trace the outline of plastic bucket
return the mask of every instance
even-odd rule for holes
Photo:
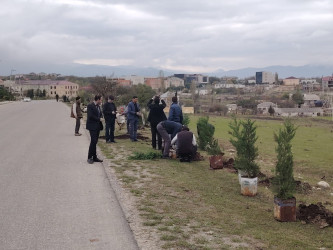
[[[241,177],[240,183],[241,185],[241,194],[247,196],[255,196],[257,193],[257,185],[258,179],[257,177],[253,178],[247,178]]]

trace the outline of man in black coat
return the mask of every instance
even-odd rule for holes
[[[91,164],[95,162],[103,162],[103,160],[100,160],[97,156],[96,150],[96,146],[98,141],[100,130],[103,129],[102,126],[102,116],[103,118],[102,112],[100,108],[100,106],[102,102],[102,98],[100,95],[96,95],[93,102],[87,105],[87,116],[86,129],[89,130],[91,139],[88,155],[88,163]]]
[[[115,123],[117,110],[115,105],[114,102],[114,98],[111,94],[108,98],[108,102],[103,105],[103,111],[105,122],[105,133],[106,143],[115,143],[114,137]]]
[[[147,120],[150,122],[152,138],[152,146],[155,150],[156,148],[156,135],[158,139],[158,150],[162,150],[162,138],[160,134],[158,133],[157,129],[157,125],[158,123],[167,119],[165,114],[163,110],[166,106],[165,100],[161,100],[161,104],[159,104],[160,102],[160,98],[159,96],[155,96],[154,98],[149,101],[147,105],[150,110]]]

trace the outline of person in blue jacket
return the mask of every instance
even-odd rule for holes
[[[139,104],[138,103],[138,98],[137,96],[133,96],[132,100],[128,105],[127,118],[129,122],[130,138],[132,142],[134,142],[138,141],[137,138],[137,130],[139,118],[141,117],[140,108]]]
[[[170,107],[168,120],[171,121],[177,122],[182,124],[183,120],[183,117],[182,110],[179,104],[178,105],[178,100],[176,96],[172,97],[172,102],[173,102]]]

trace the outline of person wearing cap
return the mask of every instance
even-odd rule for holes
[[[180,132],[172,139],[171,144],[172,145],[176,143],[177,143],[177,155],[180,159],[181,162],[190,162],[195,157],[197,150],[197,146],[196,139],[193,133],[188,130],[190,129],[186,126],[182,126],[182,128]]]
[[[130,138],[132,142],[134,142],[138,141],[137,138],[137,131],[139,118],[141,117],[140,108],[139,104],[138,103],[138,98],[137,96],[133,96],[132,100],[128,105],[127,118],[129,122]]]
[[[183,120],[183,117],[182,110],[178,102],[177,96],[173,96],[175,97],[172,97],[172,103],[170,107],[168,120],[171,121],[177,122],[182,124]]]
[[[80,125],[80,119],[84,118],[83,117],[81,108],[80,103],[81,105],[81,100],[80,96],[77,96],[76,99],[75,103],[72,105],[71,116],[72,117],[76,119],[75,132],[75,136],[80,136],[83,134],[79,133]]]
[[[167,120],[160,122],[157,126],[157,130],[163,139],[164,143],[163,158],[169,158],[169,153],[171,142],[171,139],[172,139],[176,136],[177,133],[181,131],[182,126],[180,123]],[[170,140],[170,138],[169,133],[171,136],[171,138]]]
[[[115,143],[114,137],[115,123],[117,110],[115,105],[114,102],[114,96],[110,95],[108,98],[108,102],[103,105],[103,111],[105,122],[105,135],[106,143]]]

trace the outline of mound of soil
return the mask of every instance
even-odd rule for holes
[[[297,218],[304,223],[316,224],[317,225],[321,228],[329,227],[333,227],[333,216],[332,212],[325,208],[322,204],[323,203],[318,203],[316,204],[310,204],[309,206],[303,205],[305,204],[300,204],[297,211]]]
[[[307,194],[309,194],[312,190],[312,188],[310,184],[306,182],[296,181],[295,180],[296,187],[296,191],[300,193]]]
[[[306,182],[296,181],[295,180],[296,190],[298,193],[309,194],[312,190],[312,188],[310,184]],[[259,184],[266,187],[270,187],[272,184],[274,177],[269,177],[271,178],[266,178],[259,181]]]
[[[120,139],[118,140],[126,139],[130,139],[130,138],[129,134],[121,134],[123,135],[119,135],[115,136],[115,139]],[[147,137],[143,136],[139,134],[137,134],[137,139],[141,141],[145,141],[149,142],[151,139]],[[105,136],[101,136],[98,138],[105,139]]]
[[[270,187],[273,179],[273,177],[269,177],[271,178],[267,178],[260,180],[259,179],[259,183],[258,181],[259,185],[261,185],[266,187]]]

